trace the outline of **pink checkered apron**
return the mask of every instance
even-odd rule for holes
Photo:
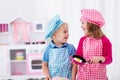
[[[99,63],[97,64],[93,64],[85,63],[87,64],[79,65],[78,69],[77,80],[107,80],[106,71],[106,65],[104,64]],[[103,48],[102,44],[102,40],[100,38],[99,40],[94,38],[88,37],[83,41],[83,56],[86,60],[90,60],[93,56],[101,56],[102,54],[102,46]]]

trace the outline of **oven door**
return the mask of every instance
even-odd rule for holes
[[[30,53],[32,54],[27,54],[27,74],[30,75],[43,75],[42,66],[42,54],[37,54],[39,53],[34,54]]]

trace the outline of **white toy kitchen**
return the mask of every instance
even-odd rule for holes
[[[0,49],[1,53],[0,60],[0,80],[44,80],[44,75],[42,71],[42,57],[44,49],[46,45],[46,43],[44,39],[45,29],[45,22],[41,21],[32,22],[23,18],[19,17],[8,23],[0,23],[0,38],[1,36],[0,45]]]

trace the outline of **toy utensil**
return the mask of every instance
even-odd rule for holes
[[[73,55],[72,58],[73,61],[77,63],[84,63],[88,62],[89,64],[90,60],[88,61],[84,58],[81,56],[77,55]],[[102,63],[102,61],[99,61],[99,63]]]

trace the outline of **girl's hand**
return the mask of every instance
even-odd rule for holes
[[[102,63],[105,62],[105,58],[102,56],[96,56],[94,57],[90,60],[90,64],[91,63],[95,64],[100,62],[101,60]]]

